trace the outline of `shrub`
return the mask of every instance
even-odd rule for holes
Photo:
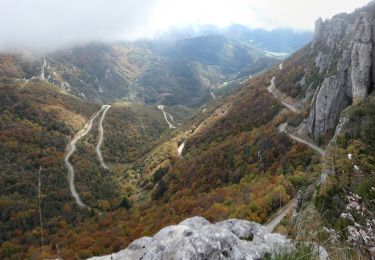
[[[166,184],[163,179],[161,179],[158,184],[155,188],[151,195],[151,196],[153,200],[157,200],[163,196],[167,189],[168,188]]]
[[[119,206],[120,207],[124,208],[129,209],[133,206],[132,205],[128,197],[126,196],[124,196]]]

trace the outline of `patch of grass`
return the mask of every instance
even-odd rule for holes
[[[319,255],[318,257],[316,250],[310,245],[306,244],[300,244],[298,245],[297,245],[295,250],[290,252],[281,252],[273,256],[268,256],[263,259],[266,260],[295,260],[297,259],[302,260],[306,260],[319,259]]]

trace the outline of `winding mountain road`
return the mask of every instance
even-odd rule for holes
[[[102,168],[107,169],[109,169],[104,162],[102,154],[100,149],[103,141],[104,131],[103,126],[103,122],[107,112],[111,107],[110,105],[105,105],[101,108],[103,109],[104,108],[102,115],[99,122],[98,128],[99,136],[99,140],[96,147],[96,151]]]
[[[282,208],[272,217],[269,220],[265,225],[266,229],[272,233],[275,228],[293,208],[295,204],[295,198],[293,198]],[[317,152],[324,158],[325,153],[324,149],[309,141],[295,135],[288,130],[288,123],[286,122],[278,126],[279,132],[287,134],[290,138],[298,142],[306,145],[312,149]],[[275,76],[271,79],[271,85],[266,89],[287,108],[292,111],[299,114],[302,112],[292,104],[288,103],[282,95],[277,91],[275,81],[276,79]]]
[[[293,139],[298,142],[302,143],[308,146],[312,149],[319,153],[322,157],[325,155],[325,150],[320,147],[314,144],[303,139],[292,134],[287,132],[288,136],[292,139]]]
[[[302,143],[308,146],[312,149],[319,153],[322,157],[325,155],[325,150],[320,147],[317,145],[293,134],[291,133],[287,130],[288,124],[289,123],[282,123],[278,128],[280,133],[285,133],[292,139],[300,143]]]
[[[168,125],[170,129],[174,129],[177,127],[175,126],[168,120],[167,113],[164,109],[165,108],[164,105],[158,105],[157,108],[162,111],[162,112],[164,116],[164,118]]]
[[[295,199],[292,199],[283,207],[276,213],[274,218],[270,219],[270,221],[265,224],[265,228],[270,232],[274,232],[273,231],[276,227],[288,213],[289,212],[292,210],[295,204]]]
[[[68,144],[66,150],[66,152],[64,160],[66,166],[68,170],[68,179],[70,190],[72,195],[76,201],[77,204],[82,207],[88,207],[87,205],[83,203],[79,196],[79,195],[76,190],[74,181],[75,177],[75,172],[73,167],[69,160],[72,155],[76,150],[76,143],[82,138],[88,134],[92,127],[93,123],[94,120],[98,117],[100,113],[104,111],[106,108],[105,106],[101,106],[103,107],[91,117],[84,127],[84,128],[79,131]]]
[[[287,108],[292,111],[299,114],[300,112],[300,110],[293,105],[288,103],[287,101],[283,99],[278,91],[277,92],[275,81],[276,81],[276,77],[275,76],[271,79],[271,83],[270,86],[266,89]]]

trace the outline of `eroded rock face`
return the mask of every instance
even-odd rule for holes
[[[319,53],[315,60],[315,64],[319,69],[319,74],[323,74],[327,71],[331,64],[332,60],[332,55],[330,54],[324,54],[323,52],[319,52]]]
[[[339,85],[339,82],[335,76],[333,76],[325,79],[317,95],[315,104],[311,110],[307,123],[309,132],[316,138],[318,138],[329,130],[335,128],[338,122],[339,116],[344,107],[345,95],[345,90],[342,85]]]
[[[323,18],[319,18],[315,23],[315,29],[314,34],[312,47],[314,48],[315,45],[322,40],[323,35],[324,31],[324,23],[322,19]]]
[[[372,60],[371,54],[372,52],[372,43],[371,38],[372,30],[370,21],[367,13],[362,13],[358,19],[355,26],[354,44],[351,57],[352,61],[352,71],[351,75],[352,83],[353,103],[357,104],[367,96],[370,85]]]
[[[205,219],[200,217],[193,217],[182,222],[177,225],[167,227],[158,232],[153,238],[145,237],[137,240],[130,244],[127,249],[111,255],[100,257],[96,257],[91,259],[124,259],[128,260],[175,259],[232,259],[237,260],[258,259],[268,254],[272,255],[274,253],[281,250],[293,250],[293,246],[290,240],[281,235],[269,233],[266,229],[257,223],[240,220],[228,220],[212,224]]]
[[[375,42],[375,20],[369,19],[375,11],[375,3],[373,3],[352,14],[340,14],[327,21],[318,20],[316,23],[316,31],[313,43],[313,52],[315,56],[315,63],[320,75],[324,79],[321,85],[319,86],[313,99],[312,105],[308,119],[308,131],[317,139],[325,134],[329,131],[333,132],[339,120],[342,111],[352,103],[357,104],[362,100],[367,97],[373,83],[373,74],[375,78],[375,52],[373,46]]]
[[[347,14],[340,14],[335,16],[329,21],[324,22],[320,17],[315,23],[315,29],[314,36],[312,44],[312,48],[318,50],[321,48],[326,48],[330,51],[326,53],[328,54],[334,52],[336,48],[341,47],[339,46],[342,42],[344,37],[347,32],[348,26],[349,24],[347,20]]]

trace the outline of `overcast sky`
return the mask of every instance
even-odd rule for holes
[[[280,27],[289,27],[301,30],[313,30],[314,22],[318,17],[328,18],[339,12],[349,12],[369,2],[369,0],[0,0],[0,51],[23,48],[39,51],[48,51],[63,47],[95,40],[110,41],[120,39],[130,40],[140,37],[150,37],[156,33],[167,29],[171,26],[180,26],[202,24],[214,24],[220,26],[225,26],[234,23],[244,24],[254,28],[263,28],[270,29]]]

